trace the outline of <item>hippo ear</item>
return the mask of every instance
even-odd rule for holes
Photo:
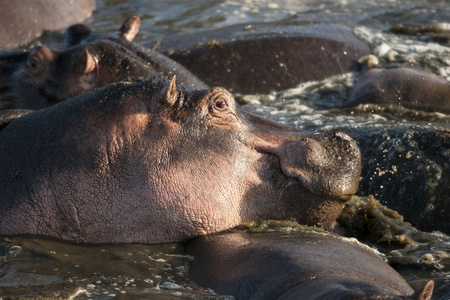
[[[86,62],[84,72],[84,74],[90,73],[96,69],[97,67],[97,61],[96,57],[89,52],[87,48],[85,50],[86,58]]]
[[[178,90],[176,84],[176,75],[174,75],[171,80],[169,84],[162,90],[163,103],[167,106],[172,106],[176,103],[178,96]]]
[[[65,46],[67,47],[71,47],[79,44],[91,34],[94,30],[93,28],[87,25],[83,24],[76,24],[71,26],[66,30],[65,35]]]
[[[434,287],[434,282],[431,280],[427,282],[417,298],[419,300],[429,300],[431,299]]]
[[[122,26],[119,31],[119,36],[131,42],[133,41],[139,30],[140,26],[140,18],[136,16],[130,16],[125,22]]]
[[[96,57],[92,54],[91,54],[87,48],[85,48],[81,50],[76,52],[72,55],[71,70],[74,74],[88,74],[94,71],[97,67],[97,61]]]

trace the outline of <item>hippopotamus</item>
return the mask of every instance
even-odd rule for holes
[[[150,49],[144,48],[132,42],[139,30],[140,20],[137,16],[131,16],[124,24],[118,34],[98,34],[90,27],[79,23],[67,28],[65,48],[61,50],[54,50],[44,46],[37,46],[29,52],[0,53],[0,109],[15,108],[40,109],[101,86],[134,76],[165,76],[175,73],[182,84],[201,89],[218,85],[240,93],[262,93],[294,87],[303,81],[323,79],[329,76],[357,69],[357,60],[361,56],[369,53],[369,48],[353,35],[350,27],[334,24],[255,24],[237,25],[223,29],[191,36],[162,39],[155,49],[169,55],[171,59]]]
[[[127,80],[101,88],[19,118],[0,131],[0,235],[28,234],[49,236],[79,242],[102,243],[155,243],[184,240],[200,235],[221,231],[249,220],[294,218],[301,223],[331,229],[344,205],[357,190],[361,168],[359,148],[352,138],[340,132],[328,133],[305,132],[264,119],[237,109],[233,96],[225,88],[195,90],[176,84],[176,76],[171,79],[157,77]]]
[[[231,295],[238,299],[280,300],[297,299],[311,300],[318,299],[431,299],[434,286],[433,281],[429,281],[422,290],[415,293],[403,278],[377,255],[365,247],[345,240],[341,237],[327,233],[306,229],[293,233],[268,232],[256,233],[237,231],[204,236],[188,241],[185,251],[193,257],[188,270],[191,278],[200,285],[212,289],[218,294]]]
[[[180,83],[199,89],[207,88],[207,86],[179,64],[156,52],[139,46],[132,42],[140,28],[140,18],[132,16],[124,22],[118,33],[108,34],[98,34],[91,27],[81,24],[73,25],[66,30],[66,37],[65,48],[61,50],[50,49],[45,46],[37,46],[29,52],[13,51],[0,52],[0,109],[41,109],[83,93],[130,77],[137,76],[149,77],[154,76],[168,76],[175,73]]]
[[[447,80],[435,74],[426,71],[407,68],[384,69],[374,68],[364,73],[357,81],[354,86],[353,91],[348,101],[345,106],[350,107],[365,103],[386,104],[392,104],[401,105],[409,108],[430,111],[436,111],[446,113],[450,113],[450,82]]]
[[[357,61],[360,57],[370,53],[369,47],[355,36],[352,28],[344,25],[327,23],[308,24],[296,22],[276,22],[272,23],[258,23],[240,24],[204,32],[184,36],[162,37],[156,42],[148,42],[147,45],[177,61],[210,86],[219,85],[224,87],[235,93],[251,94],[256,93],[265,94],[272,91],[278,91],[296,87],[303,82],[321,80],[333,75],[359,70]]]
[[[0,0],[0,35],[0,47],[13,48],[26,45],[40,36],[44,30],[62,30],[75,23],[81,22],[88,18],[96,7],[95,0],[61,1],[57,0],[36,0],[34,1],[20,0],[11,1],[7,0]]]
[[[409,123],[405,122],[398,124],[390,122],[380,123],[345,129],[341,129],[356,140],[362,155],[362,174],[358,194],[367,196],[372,194],[383,204],[404,216],[405,220],[420,229],[426,231],[438,230],[450,235],[450,204],[448,195],[450,191],[450,130],[443,124],[435,123],[432,127],[418,123]]]

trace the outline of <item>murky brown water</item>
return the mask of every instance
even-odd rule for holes
[[[435,299],[450,299],[450,237],[440,232],[422,232],[403,220],[399,214],[382,206],[376,199],[418,194],[411,186],[403,185],[394,180],[411,171],[396,159],[400,156],[417,170],[427,170],[427,174],[414,171],[416,177],[422,178],[423,185],[415,188],[429,191],[424,197],[434,197],[446,205],[450,202],[448,184],[435,189],[433,183],[449,177],[449,163],[436,162],[413,143],[415,135],[423,135],[432,130],[450,131],[450,116],[439,113],[426,113],[397,106],[364,105],[351,109],[335,109],[346,100],[347,94],[358,74],[348,73],[320,81],[300,84],[298,88],[262,95],[236,95],[241,104],[254,112],[277,121],[308,130],[343,130],[358,140],[366,155],[365,182],[358,193],[361,197],[354,196],[339,219],[345,228],[350,242],[363,243],[371,247],[395,267],[416,290],[431,278],[436,282]],[[400,4],[394,1],[339,1],[287,0],[274,2],[261,0],[228,1],[142,1],[98,1],[98,10],[89,21],[99,30],[107,32],[116,31],[130,14],[136,14],[143,20],[137,41],[152,42],[163,36],[179,36],[239,23],[269,21],[330,21],[353,25],[357,36],[369,44],[382,67],[402,66],[423,68],[450,79],[450,50],[448,45],[450,6],[447,1],[423,1],[415,0]],[[32,237],[0,238],[0,296],[48,299],[113,299],[216,299],[225,298],[195,285],[186,275],[186,269],[192,257],[185,255],[182,243],[158,245],[83,245]],[[247,224],[246,228],[255,231],[275,230],[288,231],[305,229],[294,222],[280,222],[272,221],[261,224]],[[434,33],[412,28],[408,34],[388,31],[396,24],[431,25],[444,29],[443,38],[438,42]],[[450,149],[444,150],[441,156],[450,158]],[[390,181],[395,181],[394,187],[385,192]]]
[[[158,245],[126,244],[120,245],[83,245],[36,237],[16,237],[0,239],[0,289],[2,296],[18,296],[26,298],[53,299],[83,299],[87,298],[98,299],[229,299],[225,296],[214,295],[213,291],[198,286],[187,277],[188,264],[194,258],[184,254],[184,247],[182,243],[173,243]],[[341,238],[347,241],[365,247],[380,256],[397,269],[407,280],[414,289],[420,289],[428,280],[433,279],[441,296],[435,299],[447,299],[443,296],[448,292],[450,276],[450,237],[440,232],[422,232],[403,220],[400,214],[383,206],[373,197],[362,197],[354,196],[343,211],[339,220],[346,232]],[[336,235],[319,229],[309,228],[292,221],[276,221],[272,220],[259,223],[244,223],[239,229],[257,233],[277,231],[281,233],[309,231],[313,230],[326,235]]]

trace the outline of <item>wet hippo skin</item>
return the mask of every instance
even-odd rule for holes
[[[351,28],[343,25],[323,23],[315,24],[289,23],[254,23],[237,25],[201,33],[180,37],[163,38],[156,43],[148,43],[147,46],[163,53],[183,65],[199,78],[209,85],[219,85],[239,93],[267,93],[274,90],[282,90],[295,87],[302,82],[323,79],[332,75],[340,74],[357,69],[357,60],[370,52],[368,46],[356,38]]]
[[[359,148],[351,138],[341,133],[312,133],[281,125],[239,110],[232,95],[224,89],[194,90],[176,85],[176,79],[156,78],[129,80],[98,89],[17,119],[0,131],[0,235],[32,234],[49,236],[75,241],[97,243],[125,243],[130,242],[153,243],[180,241],[204,234],[220,231],[237,225],[242,222],[267,218],[277,219],[294,218],[302,223],[331,229],[344,205],[357,190],[361,168]]]
[[[375,68],[368,71],[361,76],[356,82],[352,93],[346,106],[350,107],[365,103],[386,104],[392,104],[401,105],[409,108],[430,111],[434,111],[450,113],[450,82],[447,80],[435,74],[425,71],[406,68],[389,69],[388,70]]]
[[[258,233],[233,232],[205,236],[189,241],[186,247],[186,252],[194,257],[189,267],[189,275],[200,285],[213,289],[216,293],[233,296],[237,299],[344,299],[430,299],[434,285],[431,280],[424,289],[409,297],[405,297],[413,294],[413,290],[400,275],[379,257],[366,249],[330,234],[306,229],[302,232],[290,233],[270,232]]]
[[[355,138],[361,151],[363,169],[358,194],[367,196],[371,194],[383,204],[397,211],[409,222],[419,229],[426,231],[438,230],[450,235],[450,221],[448,217],[450,213],[449,191],[450,183],[450,131],[447,126],[436,124],[431,128],[418,124],[400,124],[394,126],[386,124],[382,126],[345,129],[346,133]]]
[[[75,23],[81,22],[90,16],[95,7],[95,0],[62,1],[56,0],[36,0],[32,1],[22,0],[16,0],[12,1],[6,0],[0,0],[0,47],[10,48],[10,49],[25,45],[31,42],[40,36],[44,30],[62,30]]]

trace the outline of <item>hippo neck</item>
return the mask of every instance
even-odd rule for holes
[[[134,76],[142,76],[146,77],[155,76],[168,76],[174,73],[174,69],[177,76],[177,81],[186,86],[197,89],[205,89],[209,87],[189,71],[181,65],[164,55],[135,43],[115,37],[108,37],[109,42],[117,44],[126,49],[126,56],[131,57],[139,63],[135,66],[136,68]]]
[[[14,91],[15,79],[14,73],[26,62],[29,54],[29,52],[9,51],[0,52],[0,109],[7,109],[16,107],[16,102],[17,96]]]

